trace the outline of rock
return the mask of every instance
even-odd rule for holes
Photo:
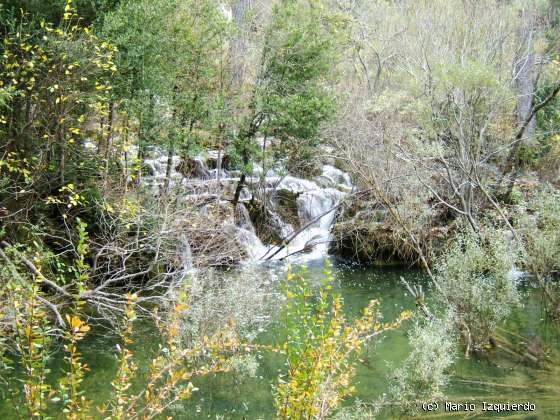
[[[290,225],[297,229],[300,225],[301,222],[299,218],[297,199],[299,195],[298,193],[287,189],[280,189],[275,191],[271,199],[274,204],[275,210],[278,215],[285,223]]]
[[[340,211],[333,228],[333,240],[330,247],[329,252],[340,257],[356,261],[360,263],[380,266],[393,265],[409,265],[420,264],[419,254],[409,237],[399,226],[394,224],[387,211],[371,201],[359,201],[355,200]],[[428,225],[420,232],[415,233],[429,262],[440,252],[445,248],[445,244],[454,233],[454,222],[446,221],[444,225]],[[437,214],[431,222],[437,223]]]
[[[205,180],[212,179],[210,172],[201,158],[193,158],[187,157],[182,160],[176,167],[177,172],[181,173],[184,177],[189,178],[199,178]]]
[[[279,243],[293,231],[293,227],[283,221],[281,217],[272,209],[266,206],[259,200],[251,200],[250,202],[246,203],[248,208],[251,221],[257,235],[264,243],[273,244]]]

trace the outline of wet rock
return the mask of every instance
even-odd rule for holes
[[[212,179],[211,174],[207,167],[202,159],[198,158],[192,158],[188,157],[181,160],[181,161],[176,168],[177,172],[181,173],[184,177],[189,178],[199,178],[205,180]]]
[[[299,217],[297,200],[299,193],[286,189],[280,189],[275,191],[271,199],[275,204],[276,213],[285,223],[297,228],[300,226],[301,221]]]
[[[261,201],[253,200],[247,203],[247,207],[249,211],[250,218],[255,229],[257,236],[265,243],[279,243],[293,231],[293,227],[283,221],[279,215],[269,207],[265,206]]]
[[[231,155],[227,154],[225,154],[222,158],[222,169],[228,170],[228,171],[240,169],[236,163],[235,160]]]
[[[333,240],[330,247],[329,252],[342,258],[365,264],[381,266],[392,265],[420,265],[419,253],[406,232],[392,221],[387,211],[373,201],[352,201],[339,212],[333,228]],[[421,245],[423,253],[430,262],[445,248],[445,244],[454,233],[454,222],[437,224],[438,219],[436,215],[430,224],[415,232],[417,238]]]

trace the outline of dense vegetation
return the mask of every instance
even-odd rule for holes
[[[412,350],[403,365],[395,368],[390,394],[375,406],[415,414],[419,401],[443,399],[450,368],[458,357],[475,357],[498,348],[524,362],[540,363],[542,354],[498,339],[496,332],[523,299],[518,270],[540,291],[546,312],[543,322],[558,323],[560,316],[560,27],[559,0],[476,1],[444,0],[397,1],[375,0],[11,0],[0,2],[0,392],[20,418],[163,418],[196,391],[195,378],[251,368],[254,353],[279,353],[287,362],[272,390],[278,419],[363,418],[373,415],[373,406],[339,410],[352,391],[355,366],[370,341],[412,317],[409,339]],[[416,314],[405,311],[395,319],[384,321],[376,300],[355,320],[346,316],[327,262],[324,279],[310,278],[303,268],[287,268],[281,292],[270,294],[262,279],[229,280],[230,273],[249,261],[292,258],[320,248],[314,237],[292,253],[297,236],[314,228],[329,214],[334,215],[328,251],[337,258],[363,265],[419,266],[430,278],[429,297],[420,285],[403,282],[402,291],[416,298]],[[117,341],[118,370],[112,381],[113,400],[93,403],[80,387],[90,371],[79,347],[91,330],[108,329]],[[137,324],[148,321],[158,332],[158,345],[148,366],[138,366],[131,348]],[[318,213],[302,210],[305,181],[324,182],[325,168],[340,178],[324,187],[333,201]],[[254,338],[281,312],[283,333],[275,344],[263,344]],[[64,352],[64,367],[50,373],[49,357],[54,352]]]

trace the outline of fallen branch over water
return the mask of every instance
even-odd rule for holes
[[[278,254],[285,248],[300,234],[323,217],[341,207],[349,198],[358,197],[373,190],[370,187],[369,189],[361,190],[350,194],[343,199],[331,208],[320,214],[293,232],[286,237],[282,239],[281,243],[275,251],[270,255],[268,255],[274,248],[269,249],[259,260],[263,260],[268,261],[275,257]],[[289,254],[291,255],[295,253]]]

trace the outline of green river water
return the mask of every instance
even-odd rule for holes
[[[545,368],[526,365],[498,350],[482,358],[465,359],[461,353],[453,369],[453,378],[447,393],[450,403],[476,403],[477,411],[473,413],[462,411],[454,413],[445,411],[442,403],[433,412],[422,412],[420,418],[485,418],[560,419],[560,371],[557,354],[560,342],[558,329],[544,322],[539,293],[528,285],[524,287],[525,305],[513,313],[501,334],[514,341],[521,339],[517,336],[540,337],[543,347],[551,352],[552,362]],[[273,419],[272,385],[284,367],[281,356],[263,354],[259,358],[259,366],[256,377],[247,377],[240,379],[238,375],[224,374],[197,380],[196,385],[199,389],[192,399],[173,409],[171,413],[175,419]],[[380,299],[385,320],[392,320],[404,309],[414,309],[414,299],[406,294],[399,280],[400,275],[413,282],[427,283],[425,277],[418,271],[407,269],[388,269],[356,268],[335,264],[333,271],[338,289],[344,298],[347,316],[357,315],[371,298]],[[389,388],[388,375],[407,355],[409,351],[406,335],[407,325],[400,329],[387,333],[383,339],[369,347],[363,363],[359,363],[356,376],[357,390],[355,397],[365,402],[377,401]],[[114,337],[96,333],[89,336],[79,347],[91,369],[84,383],[85,393],[95,406],[111,396],[111,382],[116,371],[115,348],[117,341]],[[154,329],[147,324],[138,328],[133,350],[141,371],[153,353],[157,340]],[[529,402],[535,405],[535,412],[515,412],[495,414],[480,411],[483,403]],[[15,418],[12,406],[5,400],[0,403],[0,420]],[[273,326],[258,338],[263,343],[274,343],[278,339]],[[50,367],[55,373],[62,368],[62,356],[55,353]],[[308,268],[311,276],[320,274],[322,263],[317,262]],[[380,414],[379,418],[406,418],[396,413],[387,411]],[[280,270],[280,267],[262,267],[263,274],[268,270]],[[55,418],[61,417],[53,412]]]

